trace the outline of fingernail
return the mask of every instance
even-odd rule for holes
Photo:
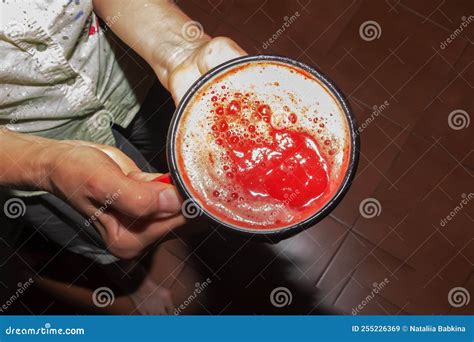
[[[174,187],[168,187],[159,193],[159,205],[161,211],[168,213],[176,213],[180,211],[181,206],[181,202],[178,194]]]

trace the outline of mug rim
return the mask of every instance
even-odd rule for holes
[[[238,57],[217,66],[203,75],[188,89],[179,103],[172,117],[167,136],[166,152],[169,170],[174,183],[185,200],[191,199],[200,215],[202,213],[206,218],[234,232],[246,235],[269,236],[284,237],[295,234],[311,226],[325,218],[339,203],[347,192],[354,178],[358,163],[360,142],[355,117],[352,110],[343,94],[339,89],[327,76],[317,69],[306,64],[284,56],[263,54]],[[175,154],[176,144],[176,136],[180,120],[195,93],[211,79],[222,72],[233,67],[250,62],[261,62],[270,61],[278,62],[299,68],[311,74],[323,84],[336,99],[343,111],[349,127],[350,153],[346,173],[339,187],[329,201],[321,208],[301,221],[283,228],[263,229],[242,228],[228,223],[209,213],[190,193],[180,174]]]

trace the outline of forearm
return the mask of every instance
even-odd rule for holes
[[[183,28],[191,19],[182,12],[171,0],[93,0],[94,10],[103,20],[110,22],[110,29],[129,46],[150,64],[164,86],[168,86],[169,76],[195,49],[211,39],[205,33],[190,37],[182,32]],[[113,22],[107,19],[114,18]]]
[[[59,143],[52,140],[25,134],[17,133],[2,128],[2,132],[0,132],[0,186],[21,189],[27,189],[44,190],[47,186],[47,176],[49,165],[55,150],[59,147]]]

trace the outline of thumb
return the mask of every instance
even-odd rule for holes
[[[151,182],[147,180],[132,179],[131,177],[144,177],[134,174],[129,177],[124,176],[120,180],[121,195],[113,202],[113,208],[128,216],[135,217],[141,217],[158,218],[167,217],[179,213],[181,209],[181,198],[175,186],[158,182]]]

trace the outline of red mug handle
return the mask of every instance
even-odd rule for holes
[[[159,182],[167,184],[173,184],[172,178],[171,177],[169,173],[166,173],[152,180],[152,182]]]

